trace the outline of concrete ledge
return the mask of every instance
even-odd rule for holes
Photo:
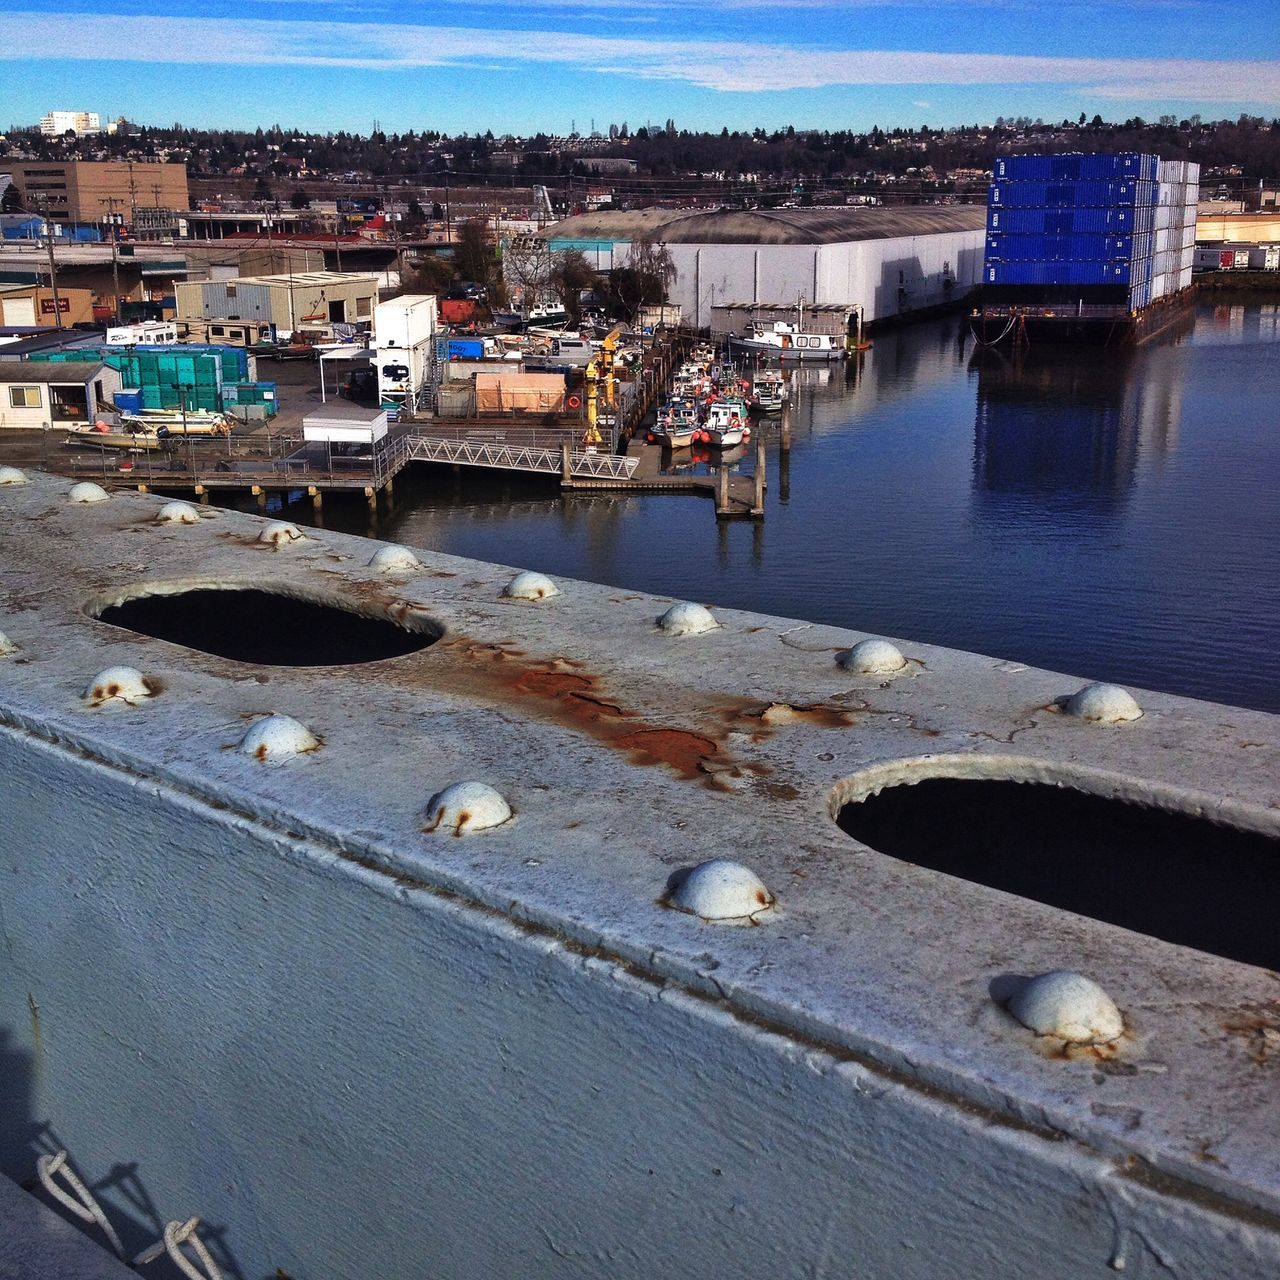
[[[1083,679],[899,640],[909,664],[896,676],[860,676],[835,662],[861,635],[724,609],[709,632],[673,638],[654,624],[671,601],[567,580],[540,601],[501,596],[514,570],[418,551],[421,567],[394,578],[366,567],[376,543],[316,530],[278,550],[257,541],[263,520],[217,510],[192,525],[156,525],[161,500],[141,494],[71,505],[63,481],[0,489],[6,633],[18,651],[0,659],[0,967],[0,1038],[12,1080],[0,1156],[11,1175],[29,1177],[31,1131],[50,1124],[90,1179],[128,1161],[162,1217],[203,1216],[233,1274],[367,1276],[374,1255],[379,1274],[776,1275],[841,1267],[864,1276],[1083,1275],[1162,1268],[1193,1277],[1266,1275],[1280,1266],[1280,1128],[1271,1045],[1280,1032],[1275,973],[1150,938],[883,856],[845,835],[831,817],[840,800],[913,772],[1043,778],[1276,833],[1280,743],[1276,717],[1136,690],[1144,716],[1126,725],[1086,724],[1055,705]],[[444,627],[444,638],[418,653],[359,666],[294,668],[236,662],[97,622],[102,605],[142,594],[238,584]],[[1129,1030],[1117,1053],[1048,1055],[989,998],[993,979],[1060,968],[1084,970],[1116,998]],[[748,863],[778,899],[757,928],[715,926],[659,902],[671,873],[716,855]],[[514,820],[458,839],[433,824],[427,801],[450,782],[486,781],[510,801]],[[273,764],[235,750],[251,720],[271,711],[297,718],[323,740],[320,749]],[[85,686],[116,663],[139,668],[155,690],[135,705],[86,706]],[[107,1198],[144,1243],[154,1228],[126,1197]]]

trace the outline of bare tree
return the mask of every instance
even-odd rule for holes
[[[503,256],[503,275],[512,296],[520,298],[526,307],[532,307],[544,301],[553,291],[557,257],[546,240],[538,236],[522,235],[512,239]]]

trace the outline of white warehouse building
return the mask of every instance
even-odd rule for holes
[[[748,313],[795,308],[800,299],[830,316],[860,309],[863,323],[871,324],[959,301],[980,284],[985,242],[985,209],[979,205],[797,208],[754,210],[595,212],[575,216],[544,231],[553,249],[579,249],[602,272],[627,265],[633,242],[646,241],[666,246],[677,272],[668,296],[681,309],[685,323],[715,331],[737,330]]]

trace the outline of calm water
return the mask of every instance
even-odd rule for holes
[[[1089,676],[1280,712],[1280,306],[1201,307],[1185,333],[1131,354],[1035,350],[1018,359],[976,349],[956,317],[879,336],[871,352],[844,367],[802,371],[794,376],[793,443],[786,471],[771,432],[766,520],[717,524],[710,501],[691,496],[565,498],[544,482],[420,468],[398,487],[399,509],[376,531],[383,538],[590,580],[963,648]],[[325,522],[366,533],[364,508],[329,504]]]

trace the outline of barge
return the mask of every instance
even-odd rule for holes
[[[1146,154],[1024,155],[997,158],[989,191],[982,299],[971,314],[972,329],[980,342],[1026,344],[1044,340],[1100,343],[1104,345],[1141,343],[1175,325],[1193,302],[1192,265],[1200,166]]]

